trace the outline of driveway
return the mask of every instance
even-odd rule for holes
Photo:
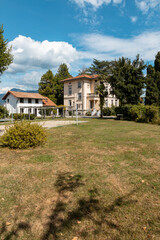
[[[32,123],[37,123],[45,128],[49,129],[52,128],[62,126],[68,125],[77,124],[77,122],[72,120],[73,121],[62,121],[52,120],[50,121],[46,121],[34,122]],[[13,126],[11,125],[0,125],[0,136],[2,136],[4,132],[5,128],[5,126]],[[84,123],[88,121],[78,121],[78,125],[80,123]]]

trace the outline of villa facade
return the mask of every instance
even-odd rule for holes
[[[88,111],[92,111],[93,114],[100,114],[99,99],[99,98],[98,94],[96,94],[96,89],[98,82],[98,75],[79,75],[79,76],[66,79],[65,79],[60,82],[64,83],[64,105],[69,109],[73,109],[73,110],[77,109],[81,112],[85,114]],[[108,91],[108,95],[105,99],[105,106],[103,107],[119,106],[119,100],[115,97],[116,96],[111,94],[111,87],[109,83],[106,83],[106,90]]]

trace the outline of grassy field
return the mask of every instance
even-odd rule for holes
[[[89,119],[89,122],[77,126],[73,125],[51,129],[48,132],[48,137],[46,145],[35,149],[23,150],[12,150],[4,148],[0,148],[0,156],[1,166],[0,173],[1,179],[0,198],[1,210],[0,219],[1,223],[0,234],[0,239],[11,240],[9,239],[50,240],[127,240],[160,239],[160,126],[132,122],[108,120]]]

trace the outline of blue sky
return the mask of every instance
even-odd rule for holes
[[[101,60],[113,60],[122,56],[133,59],[138,52],[146,63],[153,63],[156,54],[160,49],[160,0],[13,0],[0,0],[1,7],[0,22],[4,27],[4,36],[12,47],[12,52],[14,56],[14,62],[10,65],[8,70],[1,76],[0,93],[4,93],[8,90],[13,87],[24,89],[37,89],[41,76],[50,68],[55,74],[60,63],[67,63],[70,73],[75,76],[79,69],[90,66],[94,58]]]

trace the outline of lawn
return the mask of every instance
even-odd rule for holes
[[[0,153],[1,167],[0,171],[1,179],[0,197],[1,211],[0,217],[1,225],[0,232],[1,236],[0,239],[11,240],[9,239],[50,240],[127,240],[160,239],[160,126],[156,125],[122,121],[93,119],[89,119],[88,123],[84,123],[77,126],[73,125],[50,129],[48,132],[48,137],[46,145],[35,149],[23,150],[12,150],[0,147]]]

